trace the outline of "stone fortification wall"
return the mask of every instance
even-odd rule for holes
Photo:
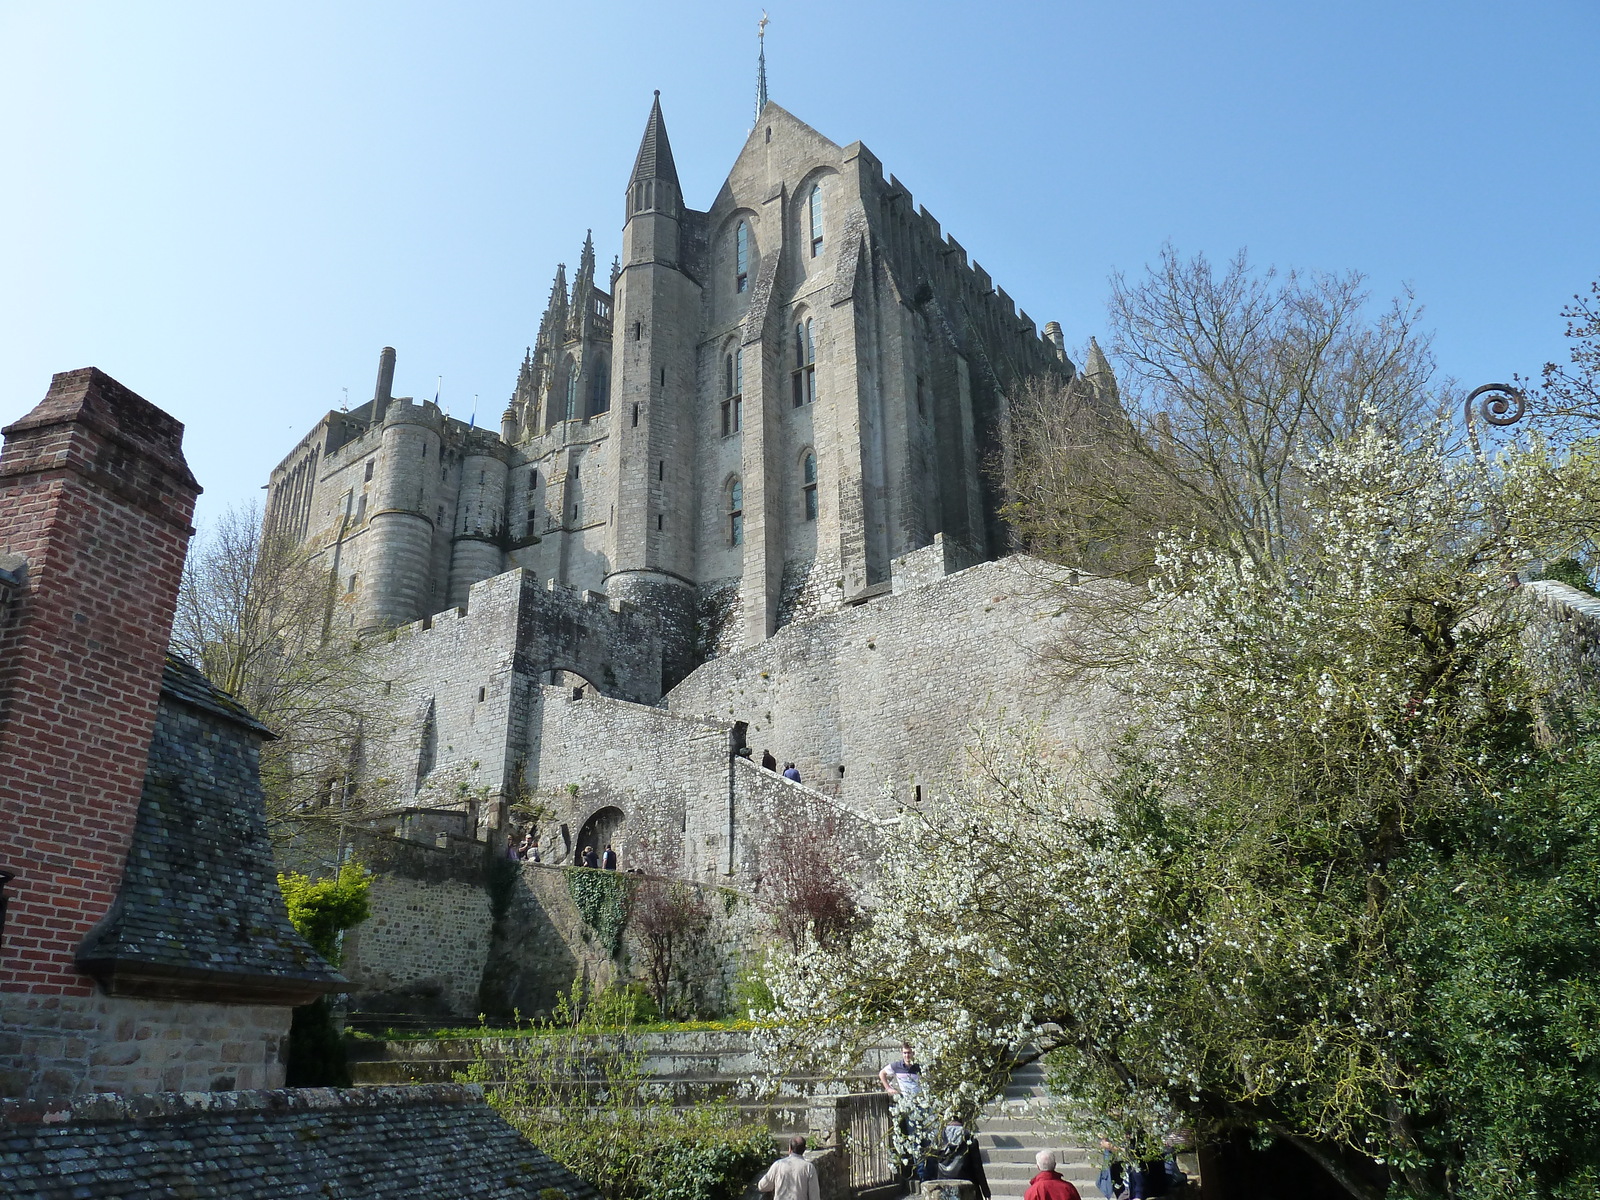
[[[762,856],[778,853],[791,835],[837,837],[865,862],[875,857],[876,827],[860,813],[811,788],[798,785],[735,754],[743,737],[737,721],[690,718],[661,709],[544,687],[538,710],[535,799],[552,813],[539,827],[546,864],[572,862],[584,843],[584,830],[598,828],[595,815],[614,810],[622,815],[620,825],[608,826],[606,839],[620,851],[620,865],[758,891]]]
[[[469,1015],[477,1011],[479,986],[489,955],[491,912],[485,869],[485,847],[473,842],[442,848],[368,834],[357,845],[356,856],[376,873],[369,896],[371,916],[345,934],[343,968],[352,988],[351,1009],[378,1014]]]
[[[396,630],[393,642],[381,648],[381,674],[388,681],[389,699],[381,708],[382,727],[374,732],[367,788],[376,799],[397,804],[480,805],[485,823],[497,823],[497,803],[521,788],[524,768],[539,752],[528,740],[539,729],[541,685],[555,672],[574,672],[608,692],[648,701],[660,696],[661,646],[647,617],[594,591],[579,593],[549,581],[542,586],[529,573],[516,569],[472,586],[466,608],[452,609]]]
[[[610,807],[624,813],[624,822],[610,839],[620,853],[622,866],[677,872],[694,879],[714,879],[728,870],[728,799],[732,722],[691,720],[661,709],[595,696],[587,691],[577,699],[569,689],[544,687],[535,711],[528,774],[538,801],[553,813],[539,828],[546,863],[567,863],[581,850],[580,837],[593,816]]]
[[[481,1011],[498,1018],[547,1013],[578,979],[592,990],[645,979],[647,957],[632,922],[624,924],[616,953],[580,913],[569,886],[569,873],[584,869],[527,863],[505,870],[496,862],[486,873],[481,848],[474,863],[467,847],[449,852],[372,837],[357,851],[375,862],[370,919],[345,935],[343,969],[352,986],[348,1006],[352,1020],[381,1026],[409,1018],[472,1020]],[[693,1011],[719,1014],[733,1007],[737,972],[755,959],[768,934],[767,918],[752,897],[728,888],[694,884],[704,918],[699,930],[679,945],[675,973]],[[660,886],[660,877],[606,872],[607,881],[636,896],[639,886]]]
[[[577,978],[593,991],[615,984],[645,981],[648,958],[632,917],[625,925],[616,955],[580,914],[572,898],[568,876],[583,869],[526,863],[519,870],[506,913],[495,929],[494,947],[481,996],[483,1011],[499,1018],[547,1014]],[[685,1010],[703,1014],[723,1014],[735,1009],[737,974],[758,960],[769,935],[768,918],[751,897],[731,889],[691,883],[698,897],[703,919],[697,931],[680,941],[675,953],[675,993]],[[638,903],[639,888],[663,885],[659,877],[615,875],[613,881],[630,890],[632,903]]]
[[[825,840],[831,855],[840,855],[846,868],[859,879],[869,873],[878,857],[884,826],[869,816],[846,807],[834,799],[741,758],[733,762],[731,810],[734,836],[734,868],[732,876],[740,886],[759,895],[764,892],[767,874],[774,858],[786,855],[797,839]]]
[[[1062,753],[1095,739],[1113,707],[1111,696],[1087,684],[1065,689],[1050,675],[1046,653],[1060,638],[1061,606],[1051,593],[1065,581],[1039,561],[1017,556],[941,575],[947,552],[942,542],[905,556],[896,566],[903,589],[861,605],[790,625],[761,645],[706,663],[667,696],[670,711],[747,724],[750,747],[796,763],[804,782],[862,812],[885,814],[919,796],[917,788],[945,790],[958,778],[976,727],[1033,724]]]

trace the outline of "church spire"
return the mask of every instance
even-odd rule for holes
[[[764,47],[765,28],[770,21],[764,9],[758,24],[758,70],[756,90],[755,110],[756,120],[759,121],[762,112],[768,101],[768,93]]]
[[[657,89],[629,185],[663,180],[671,183],[675,191],[679,189],[678,178],[659,100],[660,93]]]

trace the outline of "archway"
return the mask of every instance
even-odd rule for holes
[[[544,673],[541,681],[547,686],[558,687],[565,691],[575,700],[580,700],[590,696],[600,696],[604,694],[592,679],[577,671],[564,667],[556,667]]]
[[[618,843],[621,831],[625,824],[626,817],[622,810],[614,806],[606,806],[593,813],[583,825],[575,844],[575,859],[582,854],[584,847],[593,847],[598,859],[608,844],[620,850]]]

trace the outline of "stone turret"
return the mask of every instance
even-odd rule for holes
[[[1061,325],[1055,321],[1050,321],[1045,324],[1043,331],[1044,340],[1054,347],[1059,357],[1065,360],[1065,354],[1064,337]]]
[[[1112,368],[1095,339],[1091,335],[1082,380],[1093,390],[1097,403],[1114,407],[1120,403],[1118,385]]]
[[[456,523],[452,546],[448,605],[464,605],[472,585],[500,573],[505,568],[501,546],[507,493],[509,446],[485,432],[476,432],[470,439],[462,460]]]
[[[402,398],[388,404],[381,430],[381,450],[374,483],[369,535],[371,543],[365,554],[366,585],[362,590],[360,628],[368,629],[411,622],[424,612],[428,601],[435,522],[441,483],[440,454],[444,418],[435,404]]]
[[[700,322],[701,287],[683,271],[680,256],[684,213],[678,179],[657,92],[627,190],[623,268],[616,282],[614,298],[614,429],[606,448],[616,498],[615,517],[609,529],[607,593],[631,600],[658,616],[665,645],[676,649],[667,665],[668,687],[687,672],[694,639],[694,419],[696,412],[694,337],[683,335]]]

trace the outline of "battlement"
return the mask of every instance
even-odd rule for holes
[[[580,590],[551,579],[540,584],[529,571],[518,568],[472,584],[466,605],[449,608],[394,629],[394,642],[408,645],[403,655],[411,660],[425,654],[430,662],[451,663],[484,647],[498,647],[497,654],[517,659],[518,669],[536,678],[553,670],[569,670],[592,681],[605,695],[653,705],[661,693],[661,646],[654,620],[631,603],[591,589]]]
[[[936,287],[957,298],[970,319],[988,337],[1017,356],[1026,370],[1057,366],[1062,362],[1054,345],[1042,336],[1035,321],[1025,312],[1020,313],[1011,297],[1002,289],[997,289],[990,274],[976,260],[969,263],[968,252],[953,235],[944,234],[939,221],[924,207],[916,204],[911,191],[892,173],[878,199],[885,233],[925,267]]]

